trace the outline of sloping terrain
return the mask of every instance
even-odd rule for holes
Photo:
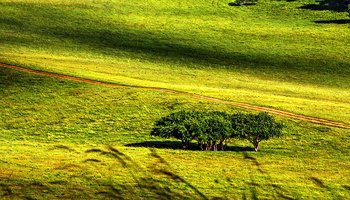
[[[129,85],[166,88],[240,102],[269,107],[304,115],[348,123],[350,119],[350,80],[350,56],[349,51],[350,33],[349,24],[332,23],[331,20],[348,19],[347,13],[330,10],[319,10],[313,9],[318,3],[311,1],[295,1],[291,2],[262,0],[255,6],[229,6],[230,1],[220,0],[211,2],[202,0],[181,1],[155,0],[137,1],[88,1],[80,2],[65,0],[40,1],[22,0],[1,0],[0,20],[0,62],[14,65],[85,78]],[[321,19],[330,23],[318,23]]]
[[[350,114],[350,34],[348,14],[340,7],[329,7],[326,1],[317,2],[312,0],[290,1],[261,0],[254,6],[229,6],[232,1],[180,0],[98,0],[0,0],[0,64],[12,68],[0,67],[0,199],[346,199],[350,194],[349,166],[350,162],[349,130]],[[260,152],[254,152],[248,141],[230,141],[226,152],[198,151],[194,143],[189,150],[183,150],[179,141],[154,138],[149,135],[154,122],[164,116],[183,109],[216,110],[228,112],[253,112],[258,108],[284,113],[292,118],[275,115],[277,120],[285,125],[282,137],[262,142]],[[307,115],[309,120],[322,119],[333,127],[296,119]]]
[[[349,154],[349,129],[330,128],[309,123],[278,118],[285,126],[283,137],[261,143],[261,151],[256,153],[247,141],[232,141],[225,152],[209,152],[194,150],[183,150],[180,141],[164,140],[149,136],[150,130],[155,120],[177,110],[184,109],[195,109],[220,110],[228,112],[238,112],[231,106],[156,91],[128,88],[108,87],[76,82],[30,74],[0,67],[0,129],[0,196],[4,199],[78,199],[93,198],[104,199],[108,198],[127,199],[133,198],[148,199],[207,199],[220,198],[227,199],[256,198],[269,199],[273,198],[282,199],[316,198],[320,199],[345,198],[349,195]]]
[[[200,95],[182,92],[174,90],[167,89],[154,87],[130,86],[93,80],[89,79],[79,78],[71,76],[34,70],[21,67],[3,64],[0,63],[0,67],[22,71],[34,74],[36,74],[64,79],[74,81],[86,83],[93,84],[123,88],[134,88],[148,90],[153,90],[172,94],[184,96],[197,99],[220,103],[230,105],[237,107],[255,111],[266,112],[272,114],[289,118],[301,120],[315,123],[320,124],[325,126],[329,126],[341,128],[350,129],[350,126],[342,123],[319,118],[309,117],[288,112],[278,110],[260,106],[254,106],[249,104],[233,102],[231,101],[226,101],[216,98]]]

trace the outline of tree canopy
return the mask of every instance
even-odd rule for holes
[[[183,111],[175,112],[156,121],[155,125],[151,132],[151,136],[157,136],[165,138],[173,138],[181,140],[183,148],[188,148],[191,141],[195,140],[201,150],[223,150],[230,139],[246,139],[254,145],[254,148],[257,152],[259,143],[263,140],[267,140],[275,136],[280,136],[282,131],[282,125],[274,120],[274,118],[266,113],[252,114],[246,114],[240,113],[230,114],[218,111],[189,111],[181,110]]]

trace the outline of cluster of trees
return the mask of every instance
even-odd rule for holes
[[[181,110],[183,111],[176,112],[162,118],[156,122],[154,127],[151,132],[151,136],[157,136],[165,138],[175,138],[181,140],[183,148],[188,148],[190,142],[194,140],[197,141],[199,148],[203,150],[223,150],[230,139],[246,139],[254,145],[254,150],[258,152],[259,144],[262,140],[267,140],[272,137],[280,136],[282,131],[282,124],[276,122],[274,118],[266,113],[250,114],[238,113],[232,114],[216,111],[189,111]]]

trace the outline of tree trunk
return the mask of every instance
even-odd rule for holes
[[[201,145],[201,149],[202,151],[206,150],[206,146],[205,143],[201,143],[200,147]]]
[[[187,149],[189,147],[189,143],[191,142],[187,141],[182,141],[182,145],[183,149]]]
[[[223,141],[220,141],[218,145],[218,150],[223,151],[224,150]]]
[[[260,142],[256,141],[254,143],[254,150],[257,151],[259,150],[259,145],[258,147],[259,143]]]

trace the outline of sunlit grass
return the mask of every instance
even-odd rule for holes
[[[320,199],[343,198],[349,195],[349,178],[345,175],[349,173],[349,144],[345,141],[350,134],[348,130],[330,128],[282,118],[277,119],[286,125],[283,137],[261,143],[261,152],[254,153],[251,146],[247,141],[233,141],[229,144],[228,151],[220,152],[206,152],[194,150],[181,150],[181,143],[174,141],[163,141],[148,135],[155,120],[169,113],[182,109],[198,109],[221,110],[229,112],[238,112],[234,108],[209,102],[199,102],[183,97],[152,91],[145,91],[137,89],[124,89],[83,84],[1,69],[0,116],[0,195],[6,198],[30,198],[41,199],[64,198],[141,198],[146,199],[153,198],[158,199],[168,195],[171,199],[198,199],[219,197],[231,199],[251,198],[255,195],[260,198],[316,198]]]
[[[229,7],[227,1],[194,1],[108,1],[104,2],[86,1],[82,3],[71,1],[53,1],[47,2],[35,1],[2,1],[0,35],[2,42],[0,60],[4,62],[43,70],[132,85],[155,86],[203,94],[238,101],[273,107],[301,114],[346,122],[350,121],[349,104],[350,94],[349,90],[350,62],[349,52],[350,32],[347,24],[318,24],[313,21],[322,20],[343,19],[347,13],[324,11],[312,11],[298,8],[310,2],[282,2],[260,1],[257,6],[243,7]]]
[[[0,62],[41,70],[105,81],[133,85],[166,88],[211,96],[229,100],[267,106],[302,114],[350,123],[350,56],[349,52],[350,32],[348,24],[315,23],[320,20],[339,20],[349,18],[345,12],[315,11],[298,8],[315,1],[278,1],[260,0],[256,6],[230,7],[227,0],[191,0],[97,1],[49,0],[0,0]],[[182,150],[180,142],[169,140],[165,141],[148,136],[154,121],[170,113],[183,109],[219,110],[229,112],[243,111],[233,107],[154,91],[101,86],[78,83],[33,75],[0,68],[0,198],[11,199],[188,199],[252,199],[256,198],[267,199],[346,199],[350,194],[349,164],[349,130],[326,127],[280,117],[276,119],[285,124],[284,137],[261,142],[261,151],[257,153],[251,152],[251,145],[245,141],[232,141],[226,152],[205,152],[193,150]]]

